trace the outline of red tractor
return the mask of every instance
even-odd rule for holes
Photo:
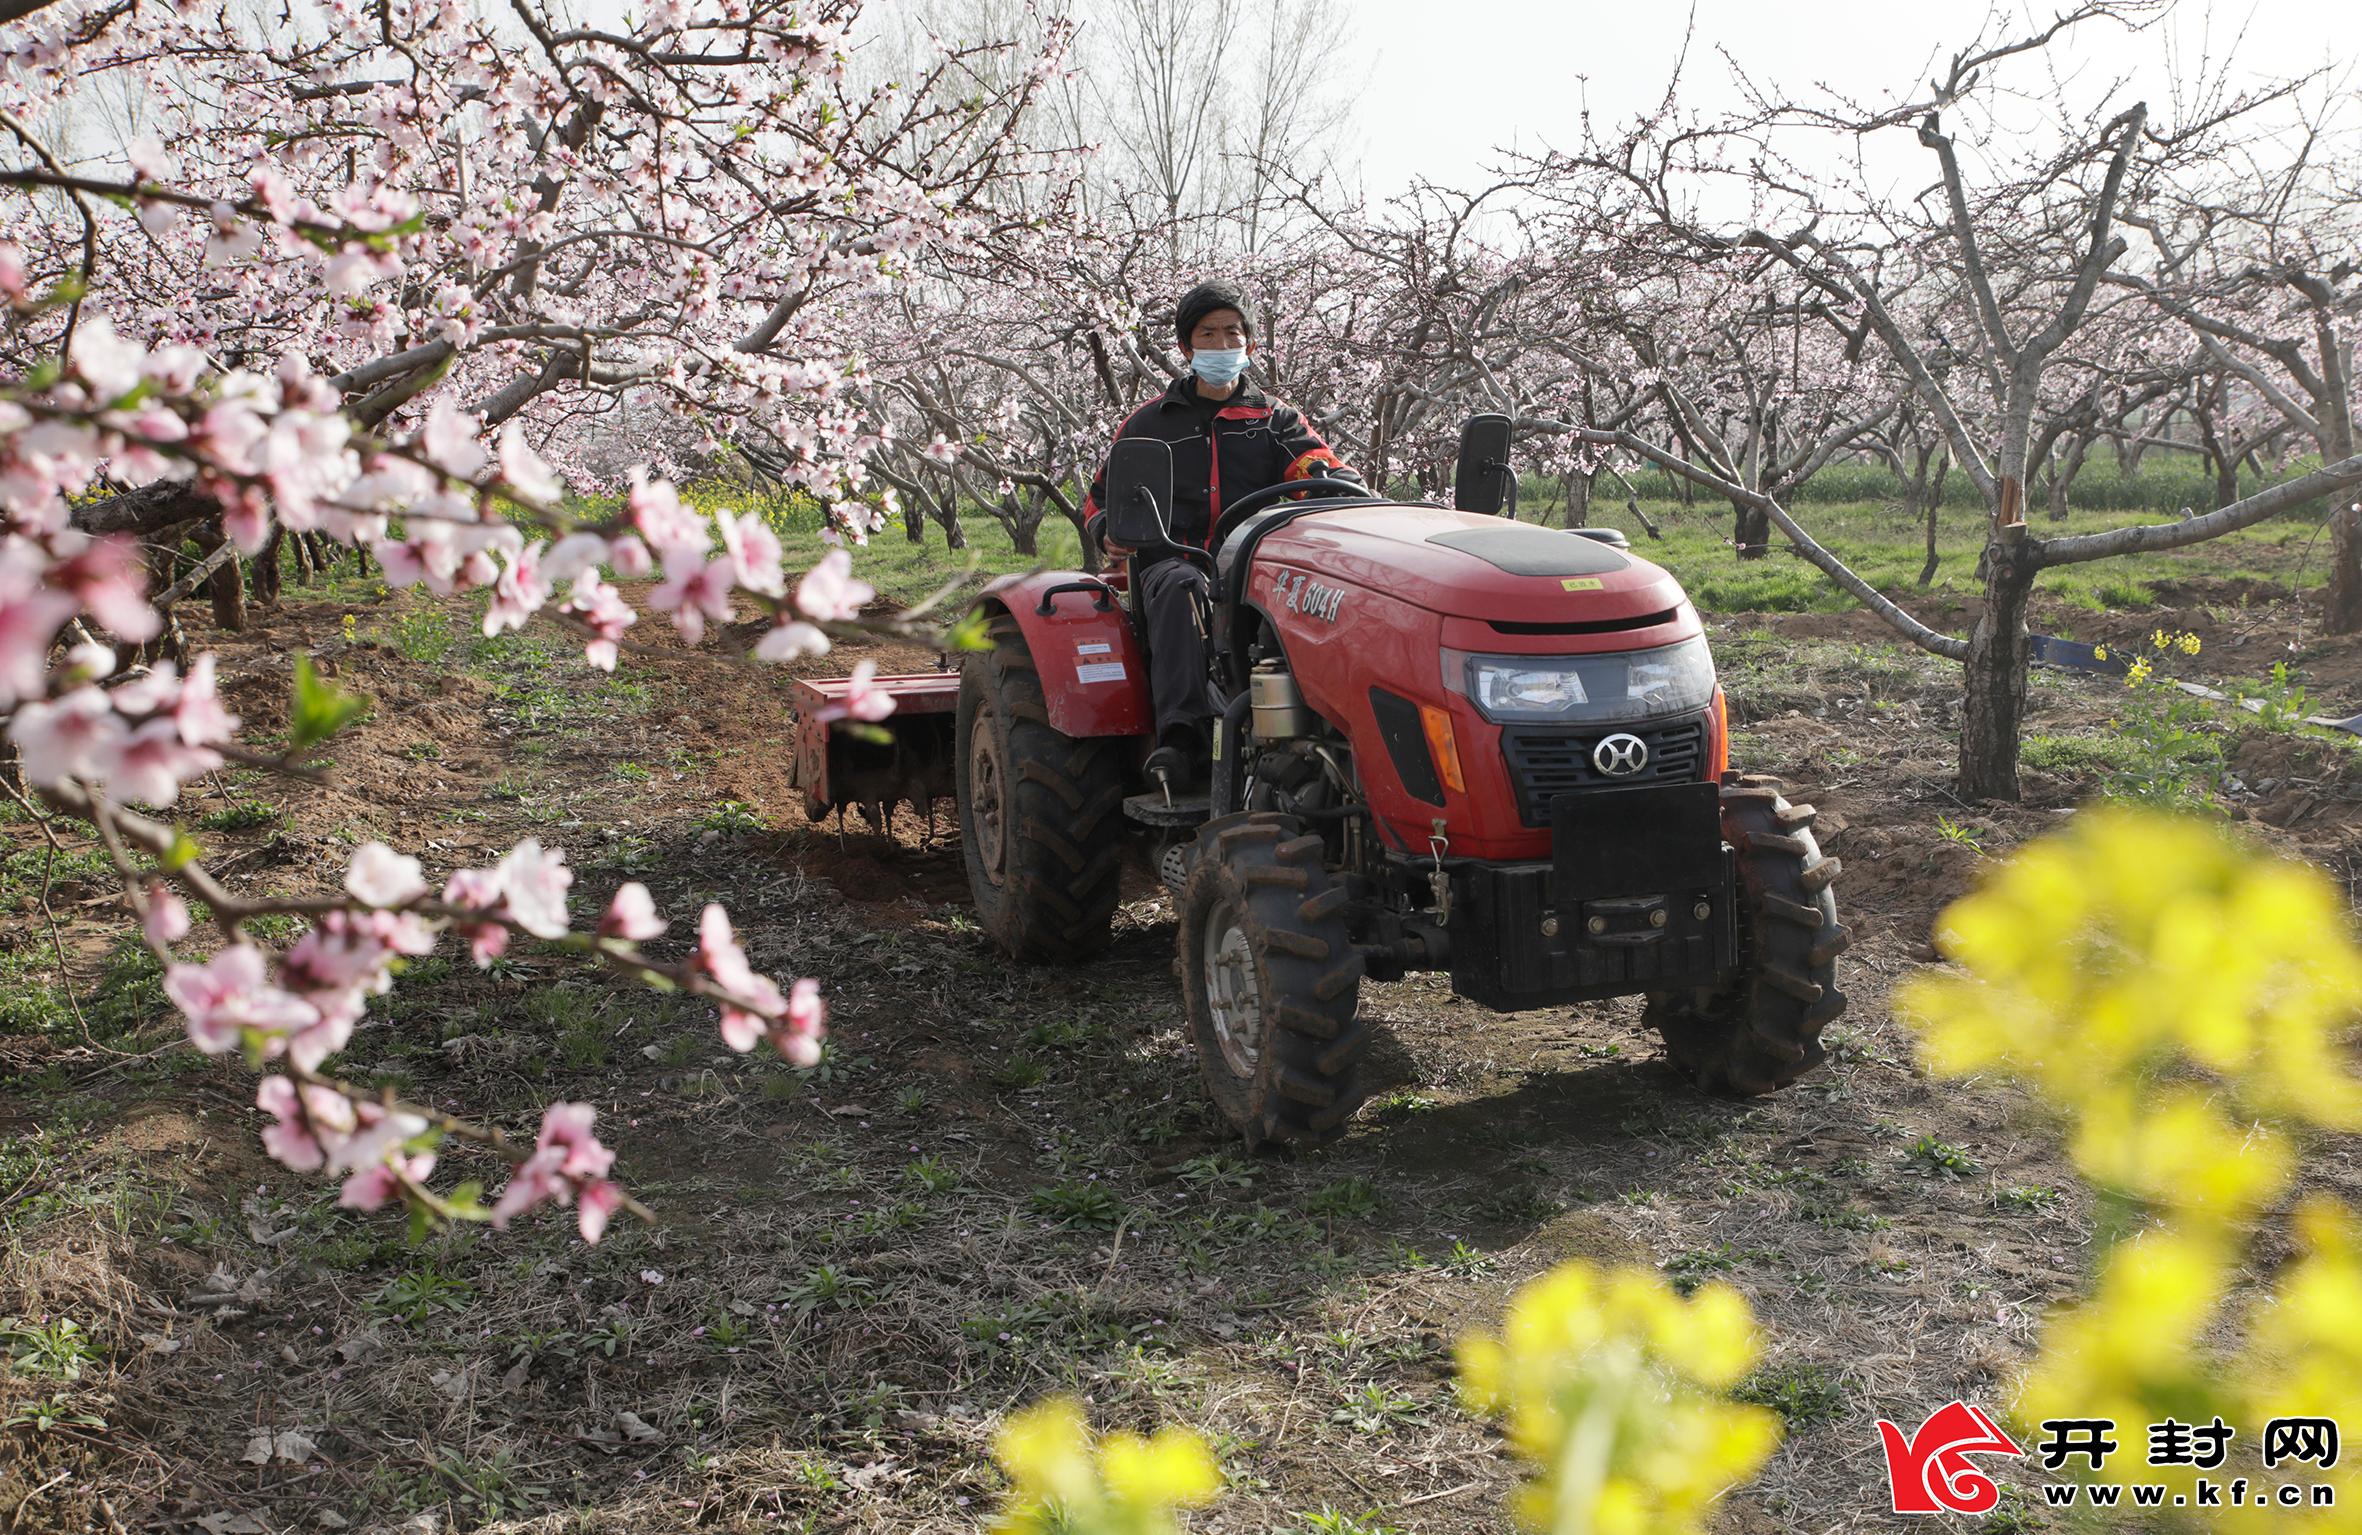
[[[1204,549],[1175,545],[1166,532],[1172,473],[1167,444],[1119,441],[1108,467],[1110,537],[1156,557],[1194,560],[1213,576],[1211,682],[1219,703],[1209,789],[1185,795],[1147,777],[1151,713],[1142,643],[1121,578],[1044,572],[996,583],[984,594],[991,644],[953,675],[893,680],[902,702],[886,742],[804,732],[798,773],[814,806],[956,793],[967,874],[984,928],[1015,959],[1073,962],[1107,946],[1126,853],[1142,845],[1178,903],[1177,958],[1191,1036],[1213,1101],[1250,1142],[1315,1144],[1338,1135],[1364,1096],[1360,982],[1441,970],[1458,994],[1503,1011],[1641,995],[1674,1065],[1706,1090],[1755,1095],[1787,1084],[1822,1060],[1821,1030],[1844,1009],[1833,967],[1846,942],[1829,889],[1840,865],[1818,851],[1811,807],[1788,803],[1773,784],[1727,771],[1728,720],[1699,617],[1669,573],[1630,554],[1612,530],[1551,530],[1496,515],[1509,482],[1507,418],[1477,417],[1463,436],[1455,509],[1384,500],[1347,481],[1297,481],[1248,495],[1226,509]]]

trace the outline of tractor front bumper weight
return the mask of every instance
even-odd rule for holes
[[[1446,934],[1453,991],[1494,1010],[1509,1011],[1718,984],[1737,968],[1735,860],[1725,851],[1720,876],[1711,886],[1681,888],[1647,896],[1601,897],[1559,905],[1553,864],[1471,864],[1453,869],[1454,911]]]

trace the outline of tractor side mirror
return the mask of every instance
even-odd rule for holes
[[[1148,438],[1123,438],[1114,443],[1107,462],[1106,475],[1108,498],[1105,533],[1112,541],[1135,549],[1154,550],[1169,546],[1169,509],[1173,494],[1172,452],[1168,443]]]
[[[1513,424],[1508,416],[1496,413],[1480,413],[1469,418],[1462,430],[1459,441],[1454,488],[1454,507],[1486,516],[1500,514],[1512,493],[1512,468],[1509,459]]]

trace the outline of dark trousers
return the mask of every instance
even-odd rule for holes
[[[1159,741],[1175,726],[1204,731],[1214,714],[1208,680],[1210,592],[1209,577],[1195,565],[1181,559],[1164,559],[1135,572],[1135,583],[1149,646],[1149,678]]]

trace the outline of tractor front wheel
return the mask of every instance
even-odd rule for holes
[[[1322,840],[1285,815],[1250,813],[1222,818],[1204,827],[1178,909],[1178,960],[1192,1043],[1215,1105],[1253,1147],[1269,1141],[1309,1147],[1338,1137],[1365,1095],[1360,1069],[1368,1034],[1355,1018],[1363,962],[1344,921],[1345,890],[1324,871]]]
[[[1721,788],[1724,834],[1738,853],[1740,970],[1724,986],[1649,995],[1643,1021],[1663,1036],[1671,1063],[1701,1089],[1734,1096],[1755,1096],[1786,1086],[1821,1063],[1826,1055],[1819,1038],[1824,1027],[1842,1013],[1846,1000],[1836,985],[1835,960],[1849,940],[1837,919],[1831,885],[1841,865],[1821,854],[1811,828],[1816,814],[1811,806],[1789,804],[1772,781],[1753,776]]]
[[[1016,622],[1003,613],[990,624],[991,648],[965,658],[956,717],[956,781],[965,868],[982,927],[1006,953],[1025,961],[1074,961],[1094,955],[1109,944],[1123,849],[1123,771],[1116,740],[1068,737],[1051,726],[1037,671]]]

